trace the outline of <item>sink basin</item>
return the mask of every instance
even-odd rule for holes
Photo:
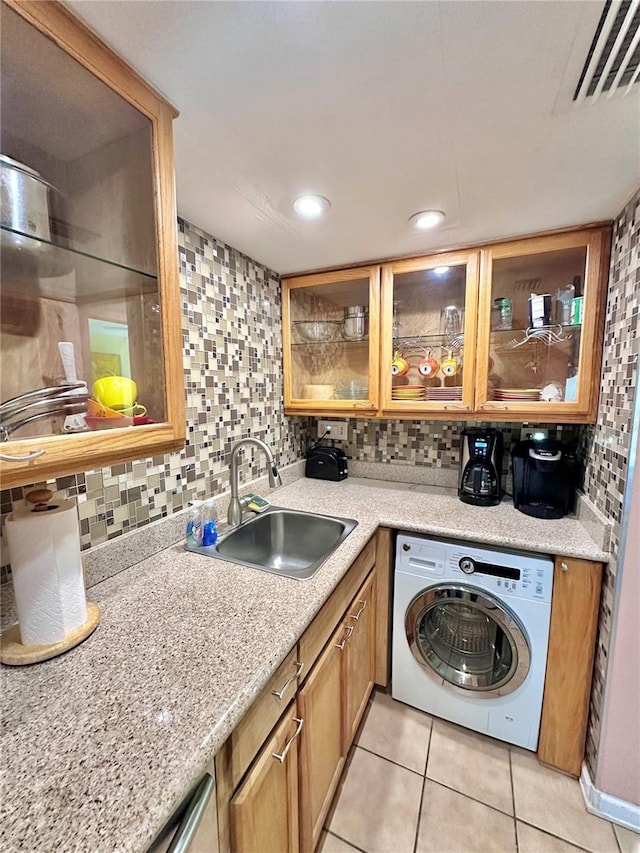
[[[265,571],[301,580],[311,578],[330,555],[358,524],[355,520],[272,507],[271,509],[245,522],[222,537],[214,546],[188,547],[191,550],[224,560]]]

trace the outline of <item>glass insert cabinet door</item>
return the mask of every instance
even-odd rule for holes
[[[473,408],[474,356],[477,314],[478,261],[477,252],[442,254],[435,257],[394,262],[382,268],[382,298],[383,310],[382,352],[380,364],[382,409],[394,412],[465,413]]]
[[[157,235],[154,129],[153,121],[15,11],[2,3],[0,186],[2,197],[1,244],[0,347],[3,438],[12,440],[109,430],[118,427],[163,423],[168,419]],[[86,383],[73,395],[64,384]]]
[[[364,411],[377,409],[378,399],[378,381],[379,267],[369,267],[330,273],[291,278],[283,282],[283,329],[285,392],[285,406],[292,410]]]
[[[588,411],[597,397],[600,363],[596,356],[600,274],[604,254],[602,232],[593,231],[538,238],[506,244],[481,251],[481,294],[476,397],[476,408],[488,411],[534,413],[538,416],[568,414]]]

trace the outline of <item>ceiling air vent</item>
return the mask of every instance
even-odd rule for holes
[[[590,47],[573,100],[579,102],[589,99],[594,102],[604,93],[609,98],[622,89],[622,95],[628,94],[640,76],[640,0],[607,0]]]

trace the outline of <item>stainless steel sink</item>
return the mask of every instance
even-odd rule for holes
[[[214,546],[188,547],[192,551],[276,574],[301,580],[311,578],[330,555],[357,525],[357,520],[328,516],[272,507],[267,511],[248,520],[225,535]]]

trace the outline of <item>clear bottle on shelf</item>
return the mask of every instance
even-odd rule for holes
[[[203,543],[203,512],[202,501],[195,500],[190,502],[186,525],[185,538],[187,546],[201,546]]]
[[[203,524],[202,531],[202,545],[206,546],[215,544],[218,538],[217,523],[217,514],[215,508],[215,502],[214,498],[207,498],[204,503],[202,515]]]

